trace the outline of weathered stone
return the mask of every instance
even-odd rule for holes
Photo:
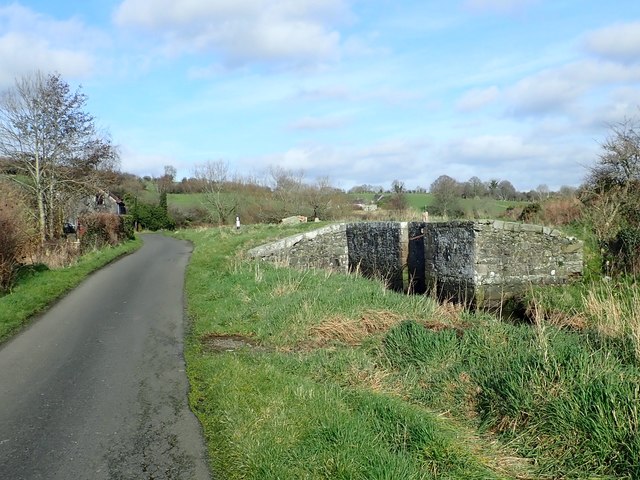
[[[472,227],[462,223],[432,224],[433,234],[425,242],[427,285],[434,284],[439,295],[467,302],[470,297],[478,305],[499,303],[503,300],[526,290],[531,283],[546,283],[551,284],[564,283],[582,270],[582,243],[570,237],[559,236],[560,231],[535,225],[494,222],[487,227],[484,222],[476,222]],[[454,245],[466,245],[465,249],[459,249],[454,256],[447,257],[446,253]],[[464,298],[456,298],[457,292],[463,292]]]
[[[306,218],[308,217],[297,215],[299,216],[293,216],[282,219],[281,222],[282,224],[289,225],[302,223],[306,223],[308,219]]]
[[[346,224],[336,224],[306,233],[296,235],[262,246],[249,250],[248,254],[253,257],[287,266],[302,268],[315,268],[328,269],[344,273],[348,273],[348,255],[346,237]]]
[[[382,278],[390,289],[403,291],[403,278],[402,269],[405,262],[401,241],[402,228],[400,222],[362,222],[346,224],[346,233],[348,249],[349,271],[357,271],[368,277]]]
[[[407,289],[414,292],[434,291],[441,297],[461,302],[492,306],[527,289],[532,284],[562,284],[581,274],[583,262],[582,242],[572,237],[563,236],[558,230],[540,226],[498,221],[481,220],[432,223],[368,222],[334,225],[308,233],[296,235],[250,251],[250,256],[297,267],[329,268],[340,272],[359,271],[365,276],[382,278],[390,288],[397,290]],[[403,285],[403,265],[408,267],[409,285]]]

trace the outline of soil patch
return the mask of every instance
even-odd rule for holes
[[[206,351],[217,353],[224,352],[230,352],[244,349],[259,350],[263,349],[252,339],[246,336],[229,334],[216,334],[210,333],[202,336],[201,339],[201,343]]]

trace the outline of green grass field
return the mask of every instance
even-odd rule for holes
[[[244,259],[246,248],[298,231],[294,227],[251,226],[238,233],[231,229],[184,231],[178,235],[193,241],[195,246],[186,281],[190,330],[186,351],[192,408],[202,422],[216,476],[229,479],[326,478],[394,479],[399,478],[639,478],[640,330],[633,312],[640,311],[640,288],[635,284],[607,290],[589,284],[534,294],[538,315],[533,323],[510,323],[480,312],[469,312],[453,305],[439,305],[425,296],[408,296],[386,291],[380,283],[358,277],[280,268]],[[614,309],[624,297],[624,308]]]
[[[503,214],[508,207],[526,204],[526,202],[505,201],[486,198],[478,199],[460,199],[459,202],[461,207],[469,218],[479,217],[488,218],[496,218]],[[204,194],[193,193],[191,194],[169,194],[167,198],[169,207],[184,210],[203,207]],[[408,193],[407,198],[409,207],[419,212],[432,206],[434,202],[434,196],[428,193]],[[377,194],[350,194],[349,196],[355,200],[357,198],[370,201],[378,196]],[[153,191],[148,193],[153,196]]]

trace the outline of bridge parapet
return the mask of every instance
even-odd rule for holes
[[[536,225],[490,220],[477,220],[430,223],[375,222],[341,223],[287,238],[249,251],[250,256],[297,268],[325,268],[344,273],[357,271],[368,277],[382,278],[392,290],[409,290],[416,293],[435,292],[439,297],[480,306],[492,306],[524,291],[532,284],[562,284],[583,273],[583,243],[555,229]]]

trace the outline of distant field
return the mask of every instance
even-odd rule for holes
[[[526,204],[527,202],[508,201],[485,198],[464,199],[460,198],[459,203],[460,207],[466,212],[467,216],[496,217],[502,215],[509,207]],[[409,206],[415,210],[420,211],[428,210],[435,204],[435,197],[429,193],[408,193],[407,198]],[[354,199],[361,199],[367,201],[371,201],[379,196],[378,194],[368,193],[363,194],[349,194]],[[392,194],[384,194],[388,197]]]
[[[497,217],[503,214],[509,206],[523,205],[527,202],[502,201],[489,198],[479,198],[477,199],[459,199],[460,206],[466,213],[467,217],[485,217],[490,218]],[[204,200],[204,194],[200,193],[192,193],[190,194],[169,194],[167,198],[169,207],[182,210],[187,210],[195,208],[202,207]],[[416,211],[421,211],[428,210],[434,203],[435,199],[433,195],[429,193],[409,193],[407,196],[409,206]],[[378,194],[368,193],[364,194],[348,194],[354,200],[359,199],[369,202],[380,196]],[[149,196],[157,196],[157,192],[148,192]]]
[[[189,194],[168,194],[167,197],[168,206],[183,209],[188,209],[192,208],[201,207],[204,201],[204,194],[200,193],[193,193]]]

